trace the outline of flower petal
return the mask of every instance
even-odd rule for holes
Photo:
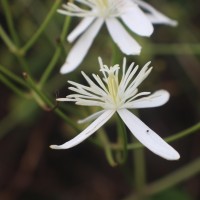
[[[83,119],[79,120],[78,121],[79,124],[86,123],[94,120],[104,113],[105,111],[106,110],[102,110],[100,111],[99,111]]]
[[[169,99],[170,95],[168,91],[164,90],[159,90],[153,93],[153,94],[146,97],[141,98],[128,103],[123,107],[130,108],[148,108],[161,106],[165,104]]]
[[[62,74],[68,73],[76,69],[80,63],[81,63],[88,51],[93,41],[100,29],[104,21],[102,18],[99,18],[91,25],[85,33],[80,37],[72,48],[67,57],[65,62],[61,68],[60,71],[61,75]]]
[[[147,15],[147,16],[150,21],[154,24],[165,24],[173,26],[176,26],[177,25],[177,21],[175,20],[173,20],[169,18],[163,14],[158,11],[150,5],[147,3],[141,0],[134,0],[135,4],[136,3],[142,8],[147,11],[149,12],[145,14]]]
[[[131,30],[137,34],[143,36],[150,36],[153,32],[153,27],[150,21],[146,15],[141,10],[139,7],[131,2],[133,4],[124,14],[120,16],[122,20],[129,28]]]
[[[96,17],[84,17],[83,19],[76,27],[68,36],[67,38],[68,42],[72,43],[70,42],[72,42],[81,34],[91,25],[95,18]]]
[[[159,136],[152,130],[147,126],[138,118],[129,111],[125,109],[122,109],[117,111],[120,116],[124,122],[136,138],[145,146],[154,153],[168,160],[176,160],[180,158],[180,156],[178,152],[169,145]]]
[[[141,47],[131,36],[120,23],[117,19],[113,18],[110,18],[106,19],[106,24],[109,32],[111,36],[114,41],[118,46],[121,50],[122,52],[128,55],[136,55],[140,54],[141,50]]]
[[[66,149],[71,148],[77,145],[86,139],[90,136],[104,124],[110,119],[115,112],[114,110],[107,110],[101,115],[92,123],[84,130],[78,135],[69,141],[61,145],[51,145],[50,148],[55,149]]]

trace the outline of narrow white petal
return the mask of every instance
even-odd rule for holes
[[[175,20],[173,20],[161,13],[157,10],[147,3],[141,0],[134,0],[135,4],[136,3],[142,8],[148,12],[149,13],[146,13],[147,16],[150,21],[154,24],[165,24],[173,26],[176,26],[177,25],[177,21]]]
[[[129,111],[125,109],[122,109],[117,111],[120,116],[124,122],[136,138],[145,146],[154,153],[168,160],[176,160],[180,158],[180,156],[178,152],[169,145],[159,136],[152,130],[147,126],[138,118]]]
[[[77,41],[70,51],[63,66],[61,67],[60,72],[62,74],[68,73],[76,69],[82,61],[87,53],[93,41],[100,29],[104,21],[104,20],[100,18],[98,19],[97,19]]]
[[[78,121],[79,124],[86,123],[94,120],[100,116],[101,114],[105,112],[105,110],[101,110],[101,111],[95,113],[83,119],[79,120]]]
[[[136,55],[140,54],[141,50],[141,46],[137,43],[125,29],[117,19],[113,18],[108,18],[110,19],[106,19],[106,24],[109,32],[111,36],[114,41],[118,46],[122,52],[128,55]]]
[[[91,25],[95,18],[96,17],[84,17],[82,21],[77,25],[79,26],[75,26],[77,27],[68,35],[67,40],[70,42],[72,42],[80,35],[90,26],[88,25]]]
[[[164,90],[159,90],[153,93],[153,94],[146,97],[141,98],[128,103],[124,106],[127,108],[145,108],[158,107],[164,105],[169,99],[170,95],[168,91]]]
[[[143,36],[150,36],[153,32],[153,27],[150,21],[146,15],[141,10],[137,5],[133,4],[124,14],[120,16],[122,20],[128,27],[131,30],[137,34]]]
[[[67,101],[67,98],[57,98],[56,101]]]
[[[69,141],[61,145],[51,145],[50,148],[55,149],[66,149],[71,148],[77,145],[86,139],[90,136],[96,131],[104,124],[110,119],[115,112],[114,110],[105,110],[105,112],[101,115],[92,123],[83,131],[78,135]]]

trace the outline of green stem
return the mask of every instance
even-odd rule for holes
[[[114,159],[113,157],[112,150],[110,147],[109,139],[108,138],[104,130],[102,128],[100,131],[99,129],[97,136],[99,140],[100,140],[102,145],[101,146],[104,150],[105,154],[109,164],[113,167],[117,165],[117,164]]]
[[[19,43],[19,39],[17,35],[16,30],[15,30],[13,21],[11,12],[9,6],[9,4],[7,0],[2,0],[2,7],[3,7],[6,19],[9,31],[13,40],[15,43],[15,44],[19,46],[20,42]]]
[[[178,55],[185,54],[189,55],[190,54],[195,55],[193,54],[199,55],[200,53],[200,44],[193,44],[182,43],[178,44],[149,44],[144,48],[144,52],[145,54],[149,54],[149,51],[151,56],[152,52],[154,55]]]
[[[27,82],[27,83],[31,89],[35,92],[36,95],[33,96],[37,102],[43,109],[48,111],[52,111],[52,110],[55,106],[43,92],[42,94],[42,92],[31,78],[30,76],[25,73],[24,72],[24,77]],[[76,124],[61,111],[61,110],[57,108],[53,110],[56,112],[54,113],[56,113],[63,119],[72,127],[76,130],[79,131]],[[42,104],[40,103],[41,101],[42,103]]]
[[[118,162],[121,164],[125,163],[125,162],[127,159],[128,154],[127,147],[127,136],[126,129],[124,123],[119,115],[117,113],[117,123],[118,129],[117,127],[118,131],[118,138],[119,144],[123,147],[122,150],[117,150],[117,153],[120,153],[116,155],[120,155],[116,158],[118,158]]]
[[[21,68],[23,71],[28,73],[31,74],[30,71],[29,66],[26,60],[22,55],[18,54],[16,55]]]
[[[143,188],[145,187],[146,181],[146,175],[145,160],[144,149],[142,148],[138,149],[135,149],[133,152],[134,169],[134,180],[136,192],[139,198],[137,199],[143,199]]]
[[[61,2],[61,0],[55,0],[54,5],[52,6],[50,11],[49,12],[41,25],[35,33],[26,44],[22,47],[20,51],[21,51],[23,55],[24,54],[29,50],[37,40],[43,32],[54,15],[58,7]]]
[[[29,72],[29,70],[27,66],[27,64],[22,56],[24,55],[21,54],[21,50],[16,47],[15,45],[10,39],[0,24],[0,35],[2,39],[5,43],[11,52],[16,55],[23,70],[26,70],[24,71]]]
[[[58,48],[56,49],[54,54],[50,62],[42,75],[42,76],[39,83],[39,87],[42,88],[45,83],[50,75],[52,71],[55,66],[55,65],[59,58],[61,52],[61,48],[60,47],[56,47]]]
[[[199,173],[200,173],[200,158],[199,158],[194,161],[173,172],[170,174],[169,174],[163,178],[160,179],[148,185],[144,188],[143,192],[145,196],[149,196],[157,193],[167,189],[184,181]],[[126,200],[138,199],[137,196],[138,195],[132,194],[127,197]]]
[[[7,79],[1,74],[0,75],[0,81],[13,91],[15,93],[21,97],[24,98],[28,98],[28,97],[24,92],[19,89],[11,82]]]
[[[18,51],[18,49],[8,36],[6,32],[4,30],[2,26],[0,24],[0,35],[2,39],[12,53],[16,54]]]
[[[200,123],[198,123],[194,125],[193,126],[186,129],[171,136],[165,138],[163,139],[167,142],[172,142],[185,137],[191,134],[193,134],[197,132],[199,129],[200,131]],[[144,147],[141,143],[137,142],[136,143],[132,143],[127,145],[127,149],[130,150],[142,148]],[[110,144],[112,149],[113,149],[113,150],[122,148],[123,147],[119,144]]]
[[[25,83],[23,79],[20,78],[10,71],[0,64],[0,71],[10,78],[11,79],[22,86],[28,88],[27,84]]]
[[[43,74],[40,80],[40,84],[39,82],[40,87],[43,87],[44,84],[47,80],[55,66],[55,65],[57,62],[61,53],[61,47],[62,49],[61,45],[59,45],[56,49],[54,54],[50,62],[46,68],[46,69]],[[68,31],[68,30],[70,23],[71,17],[66,17],[65,23],[64,24],[63,29],[61,33],[60,39],[59,43],[62,44],[65,38]]]
[[[198,123],[194,125],[193,126],[182,131],[169,137],[165,138],[165,141],[168,142],[172,142],[176,140],[180,139],[193,133],[196,133],[199,129],[200,131],[200,123]]]

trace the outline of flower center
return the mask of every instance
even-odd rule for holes
[[[96,7],[99,13],[99,15],[105,18],[108,17],[116,17],[120,16],[120,15],[119,11],[123,3],[123,1],[121,0],[95,0]]]
[[[105,78],[105,82],[106,81],[109,94],[112,100],[112,104],[115,105],[115,106],[117,109],[120,105],[121,100],[119,96],[119,88],[118,73],[119,69],[118,65],[116,65],[112,67],[108,68],[108,67],[104,65],[104,69],[101,71],[104,71]]]

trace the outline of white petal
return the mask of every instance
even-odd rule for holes
[[[105,110],[101,110],[101,111],[95,113],[83,119],[79,120],[78,121],[79,124],[86,123],[94,120],[100,116],[101,114],[105,112]]]
[[[70,51],[63,66],[61,67],[60,72],[62,74],[68,73],[76,69],[82,61],[87,53],[93,41],[100,29],[104,21],[104,20],[100,18],[96,20],[88,29],[77,41]]]
[[[150,21],[146,15],[141,10],[137,5],[133,4],[134,5],[130,7],[126,13],[120,16],[122,20],[129,28],[131,30],[139,35],[144,36],[150,36],[153,32],[153,27]]]
[[[138,118],[129,111],[125,109],[122,109],[117,111],[120,116],[124,122],[136,138],[145,146],[154,153],[168,160],[176,160],[180,158],[180,156],[178,152],[169,145],[159,136],[152,130],[147,126]]]
[[[127,55],[136,55],[140,54],[141,50],[141,46],[137,43],[125,29],[117,19],[113,18],[108,18],[110,19],[106,19],[106,24],[109,32],[112,38],[116,44],[117,44],[121,51]]]
[[[146,14],[150,21],[154,24],[165,24],[173,26],[176,26],[177,25],[177,21],[175,20],[173,20],[169,18],[163,14],[158,11],[150,5],[147,3],[141,0],[135,0],[133,1],[139,5],[139,6],[145,10],[146,10],[150,13],[146,13]]]
[[[67,99],[65,98],[57,98],[56,101],[67,101]]]
[[[115,112],[114,110],[106,110],[103,114],[98,117],[94,122],[90,124],[87,128],[74,138],[67,142],[61,145],[51,145],[50,148],[55,149],[67,149],[73,147],[77,145],[86,139],[90,136],[104,124],[110,119]]]
[[[89,26],[94,21],[95,17],[87,17],[83,18],[83,19],[73,31],[68,35],[67,39],[69,42],[73,42],[76,38],[86,30]]]
[[[141,98],[133,101],[129,103],[126,103],[128,104],[124,106],[127,108],[148,108],[161,106],[165,104],[169,99],[170,95],[168,91],[164,90],[159,90],[153,93],[153,94],[146,97]]]

